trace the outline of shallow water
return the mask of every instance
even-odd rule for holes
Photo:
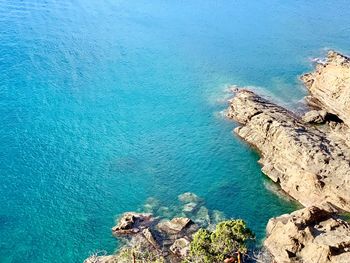
[[[221,101],[227,95],[224,91],[228,83],[255,86],[261,92],[295,109],[305,92],[296,77],[311,68],[309,58],[324,55],[325,49],[331,48],[350,53],[350,12],[347,1],[286,1],[268,0],[258,1],[194,1],[72,0],[48,1],[30,0],[26,1],[0,0],[0,249],[0,262],[80,262],[96,249],[105,249],[111,254],[117,245],[110,232],[115,216],[125,211],[139,208],[150,195],[172,205],[180,193],[191,191],[205,198],[208,208],[222,210],[229,217],[242,217],[262,239],[268,218],[293,210],[297,205],[278,196],[271,188],[271,183],[261,174],[257,154],[231,133],[235,124],[222,118],[220,113],[227,105]]]

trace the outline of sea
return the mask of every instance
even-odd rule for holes
[[[350,55],[350,9],[348,0],[326,1],[274,0],[75,0],[0,0],[0,263],[80,262],[96,251],[114,252],[120,243],[111,235],[111,228],[122,213],[128,211],[142,211],[143,204],[151,197],[171,209],[181,193],[192,192],[203,198],[208,209],[222,211],[227,218],[243,218],[256,235],[258,245],[263,240],[268,219],[297,209],[300,205],[283,194],[280,189],[261,172],[258,153],[232,132],[238,124],[224,118],[232,85],[247,87],[292,110],[300,111],[304,106],[303,98],[307,93],[298,76],[313,69],[313,58],[324,57],[330,48]]]

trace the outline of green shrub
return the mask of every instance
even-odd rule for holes
[[[190,245],[190,255],[187,262],[202,262],[206,263],[221,262],[227,258],[234,257],[238,258],[237,261],[240,261],[240,254],[247,254],[247,241],[254,238],[254,235],[243,220],[237,219],[239,220],[229,220],[221,222],[217,225],[215,230],[211,232],[207,230],[201,229],[194,235],[193,240]]]
[[[214,262],[215,256],[215,255],[211,253],[211,234],[208,230],[202,229],[201,229],[194,235],[193,240],[190,245],[190,254],[189,261],[193,260],[200,261],[206,263]]]

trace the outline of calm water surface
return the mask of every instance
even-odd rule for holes
[[[166,203],[172,204],[179,194],[189,190],[205,198],[210,209],[223,210],[228,217],[242,217],[262,239],[268,218],[293,210],[296,206],[268,189],[272,186],[261,173],[257,154],[232,134],[235,124],[222,118],[220,113],[226,106],[224,88],[229,83],[255,86],[257,90],[294,108],[305,93],[296,76],[311,69],[309,58],[324,55],[325,49],[331,48],[350,53],[350,11],[347,1],[279,1],[275,0],[193,1],[75,0],[46,1],[32,0],[0,0],[0,262],[81,262],[95,249],[105,249],[111,254],[117,245],[110,232],[115,216],[125,211],[136,209],[151,195]]]

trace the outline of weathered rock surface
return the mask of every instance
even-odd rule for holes
[[[154,221],[153,215],[148,213],[140,213],[128,212],[123,214],[118,223],[116,226],[112,228],[112,231],[114,235],[126,235],[135,234],[150,226]]]
[[[172,235],[180,233],[183,230],[188,226],[192,225],[193,223],[191,219],[187,218],[173,218],[172,220],[168,221],[160,222],[157,226],[158,229],[163,232],[167,233],[168,235]]]
[[[342,209],[350,211],[350,163],[349,148],[332,141],[325,132],[304,123],[301,119],[291,112],[279,106],[264,99],[248,90],[239,90],[231,101],[227,116],[236,120],[242,125],[234,130],[239,136],[258,149],[261,154],[260,162],[262,166],[262,171],[275,182],[279,183],[282,189],[305,206],[316,204],[327,201]]]
[[[321,206],[313,206],[302,209],[289,214],[270,219],[267,228],[267,238],[264,243],[266,247],[272,254],[276,262],[281,263],[287,262],[320,263],[346,263],[350,262],[350,224],[335,216],[334,211],[327,203]]]
[[[325,63],[319,63],[316,68],[315,72],[306,74],[301,78],[311,95],[307,99],[310,104],[317,106],[337,116],[349,126],[350,124],[350,58],[331,50],[328,54],[327,59]]]
[[[324,110],[312,110],[308,112],[302,117],[302,119],[303,121],[308,123],[321,124],[325,123],[327,115],[327,112]]]
[[[160,221],[151,214],[128,212],[122,215],[116,226],[112,228],[113,234],[118,237],[123,237],[128,239],[127,245],[121,248],[117,254],[105,256],[94,255],[85,260],[85,263],[109,263],[116,262],[121,263],[126,262],[128,263],[134,260],[142,260],[139,262],[165,262],[176,263],[180,262],[188,255],[190,243],[193,235],[199,228],[191,219],[179,217],[171,220],[164,220]]]
[[[184,238],[180,238],[176,240],[175,241],[171,247],[170,248],[173,254],[177,255],[181,258],[185,258],[189,255],[190,247],[190,242],[188,239]]]

